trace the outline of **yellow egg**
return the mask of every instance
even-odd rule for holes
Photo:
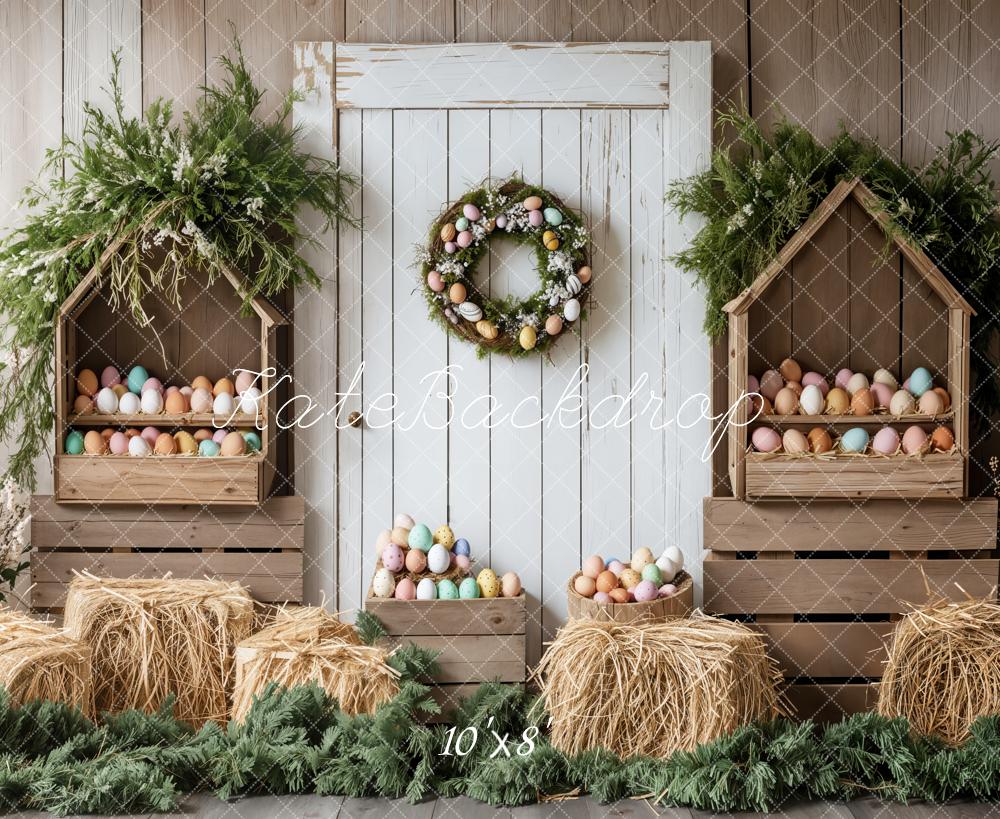
[[[155,455],[173,455],[179,450],[175,438],[168,433],[164,432],[156,438],[153,450]]]
[[[198,445],[191,433],[187,431],[183,430],[178,432],[173,436],[176,444],[177,452],[183,455],[193,455],[198,453]]]
[[[495,573],[492,569],[486,568],[481,571],[477,577],[477,582],[480,588],[481,593],[484,598],[494,598],[498,596],[500,592],[500,583]]]
[[[120,383],[113,386],[112,390],[119,399],[129,391],[126,385]]]
[[[84,450],[87,454],[102,455],[108,453],[108,442],[98,430],[89,430],[84,437]]]
[[[498,331],[496,327],[490,320],[483,319],[478,321],[475,326],[478,333],[484,338],[488,340],[492,340],[496,338],[498,334]]]
[[[217,396],[222,393],[226,393],[232,396],[235,396],[235,387],[232,381],[227,378],[220,378],[215,384],[212,389],[213,396]]]
[[[622,587],[624,587],[627,591],[632,589],[641,582],[642,578],[639,572],[631,568],[626,568],[620,573],[619,578]]]
[[[537,334],[533,326],[523,326],[519,335],[519,342],[521,347],[525,350],[531,350],[536,346],[537,340]]]
[[[552,251],[558,250],[560,243],[557,238],[552,238],[543,242],[547,250]]]
[[[220,452],[221,456],[239,456],[244,454],[246,449],[246,443],[242,434],[236,431],[232,431],[227,434],[221,443]]]
[[[445,548],[450,550],[455,542],[455,537],[453,532],[447,524],[445,524],[436,529],[433,535],[433,542],[441,544]]]

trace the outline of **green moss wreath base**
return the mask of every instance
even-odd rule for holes
[[[569,209],[557,196],[542,188],[514,178],[498,183],[486,182],[450,205],[432,225],[428,245],[419,257],[421,286],[432,316],[451,333],[477,345],[480,356],[496,352],[517,356],[546,351],[556,338],[581,317],[588,295],[592,273],[587,256],[588,233],[580,216]],[[474,281],[476,268],[494,237],[507,238],[533,248],[541,286],[526,298],[491,299]]]

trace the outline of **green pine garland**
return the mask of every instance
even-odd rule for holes
[[[973,403],[985,414],[1000,410],[1000,382],[991,343],[1000,327],[1000,234],[995,187],[989,164],[1000,150],[1000,141],[988,142],[969,131],[949,135],[949,141],[926,167],[918,169],[888,157],[877,145],[842,131],[829,146],[822,145],[802,126],[780,120],[769,137],[746,111],[735,108],[718,116],[719,125],[736,132],[734,142],[714,150],[709,170],[674,184],[667,200],[683,214],[697,214],[706,220],[689,247],[672,258],[683,269],[693,274],[706,290],[707,306],[704,329],[715,339],[727,330],[722,306],[749,285],[840,179],[859,176],[882,201],[893,227],[922,246],[978,313],[972,324]]]

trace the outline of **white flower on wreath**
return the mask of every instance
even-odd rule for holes
[[[193,221],[189,219],[185,223],[181,231],[185,235],[191,237],[199,254],[205,258],[211,258],[215,256],[215,250],[214,246],[207,238],[201,229],[197,227]]]
[[[173,167],[173,177],[174,181],[182,181],[185,171],[193,165],[193,158],[185,141],[182,139],[178,148],[177,158]]]
[[[209,181],[213,178],[221,179],[225,172],[228,162],[227,154],[216,152],[202,163],[200,176],[203,181]]]

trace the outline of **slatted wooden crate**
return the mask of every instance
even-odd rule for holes
[[[805,505],[795,501],[746,502],[730,498],[706,498],[704,504],[705,547],[711,550],[704,563],[704,608],[708,612],[756,623],[768,640],[770,649],[788,681],[788,693],[800,716],[833,720],[873,705],[873,686],[881,676],[885,655],[884,646],[897,616],[935,596],[956,599],[994,594],[1000,577],[1000,560],[996,551],[997,499],[990,498],[962,501],[927,500],[916,503],[882,500],[857,502],[817,501]]]
[[[31,564],[33,609],[61,611],[69,583],[76,572],[89,572],[97,576],[157,578],[169,573],[176,578],[214,577],[245,584],[257,601],[264,603],[302,602],[303,580],[304,504],[300,496],[275,497],[256,508],[183,506],[142,509],[126,506],[69,506],[58,504],[52,496],[33,496],[31,508]]]
[[[224,274],[210,283],[204,275],[192,270],[180,289],[178,305],[161,294],[150,294],[142,303],[152,323],[145,327],[113,305],[98,268],[108,265],[113,246],[60,307],[55,337],[57,453],[54,460],[54,494],[60,503],[255,505],[270,495],[278,458],[274,395],[277,351],[286,322],[281,313],[263,298],[253,298],[249,316],[243,312],[243,280],[238,272],[224,265]],[[86,367],[99,374],[109,363],[125,370],[140,363],[167,384],[187,385],[199,374],[214,380],[230,376],[240,368],[263,374],[257,384],[263,393],[259,417],[238,413],[226,418],[203,414],[74,414],[76,391],[76,374]],[[172,433],[180,429],[217,428],[261,429],[262,451],[235,457],[156,456],[138,457],[63,453],[66,436],[71,430],[140,428],[148,425]]]
[[[446,711],[456,705],[460,699],[469,695],[483,682],[495,680],[508,683],[523,683],[526,679],[526,602],[524,594],[514,598],[486,598],[459,600],[406,601],[376,598],[370,590],[364,608],[380,620],[388,633],[390,647],[409,642],[438,652],[439,673],[434,679],[434,697]]]
[[[974,311],[923,251],[895,233],[885,234],[885,214],[876,198],[859,179],[840,182],[748,288],[724,307],[729,316],[729,471],[733,494],[738,497],[923,498],[964,496],[967,482],[969,358],[969,320]],[[790,356],[806,371],[815,371],[831,380],[842,367],[871,376],[880,367],[893,372],[901,383],[918,366],[926,367],[950,396],[951,408],[941,416],[839,415],[763,415],[749,424],[748,376],[776,367]],[[826,427],[833,437],[856,425],[874,430],[887,423],[901,431],[911,424],[952,426],[956,443],[954,452],[930,454],[922,458],[837,456],[818,457],[749,452],[749,436],[756,426],[771,426],[780,433],[789,427]]]

